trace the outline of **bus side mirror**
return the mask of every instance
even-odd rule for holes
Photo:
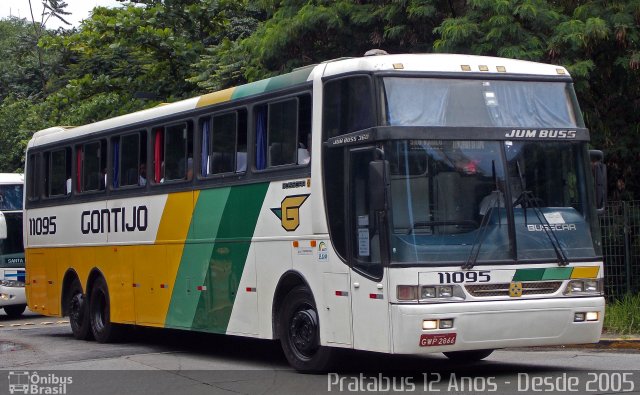
[[[599,150],[590,150],[589,152],[591,164],[595,187],[595,201],[598,214],[603,214],[605,210],[607,195],[607,177],[606,166],[603,162],[604,156],[603,152]]]
[[[0,239],[3,240],[7,238],[7,227],[6,220],[4,215],[0,210]]]
[[[369,187],[370,209],[373,212],[383,211],[386,210],[386,199],[389,189],[388,175],[389,173],[389,162],[385,160],[374,160],[369,163]]]

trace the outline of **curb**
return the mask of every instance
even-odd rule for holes
[[[563,347],[570,348],[577,348],[600,349],[625,350],[640,350],[640,337],[633,335],[635,336],[623,337],[602,337],[598,343],[577,345],[568,345]]]
[[[631,336],[611,337],[602,337],[599,343],[595,345],[603,348],[624,349],[633,349],[640,350],[640,336],[636,335],[629,335]]]

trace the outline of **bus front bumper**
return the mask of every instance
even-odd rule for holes
[[[0,308],[7,306],[16,305],[27,304],[25,292],[25,287],[9,287],[0,285]]]
[[[603,297],[514,300],[482,302],[402,305],[396,304],[391,306],[392,324],[392,352],[400,354],[421,354],[425,353],[513,347],[597,343],[600,337],[603,325],[605,301]],[[597,312],[597,319],[592,321],[578,321],[583,316],[579,313],[591,313],[591,320]],[[447,329],[437,328],[443,324],[448,324],[452,319],[452,327]],[[423,325],[427,327],[435,325],[437,329],[423,329]]]

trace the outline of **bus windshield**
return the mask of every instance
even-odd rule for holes
[[[582,127],[583,123],[570,83],[563,82],[487,80],[431,78],[383,77],[385,108],[383,115],[383,124],[390,126],[434,126],[513,127],[517,126],[562,128],[567,127]]]
[[[9,268],[22,268],[25,266],[24,259],[23,234],[23,225],[22,221],[23,217],[23,184],[0,184],[0,210],[4,215],[7,227],[7,239],[0,239],[0,267]]]
[[[9,268],[21,268],[25,266],[24,261],[23,234],[22,222],[23,216],[22,211],[17,212],[5,212],[4,214],[7,226],[7,239],[0,239],[0,267]]]
[[[474,255],[474,261],[504,261],[536,259],[556,259],[559,253],[570,260],[592,258],[599,255],[596,218],[590,207],[590,189],[586,184],[586,148],[583,143],[484,141],[454,140],[403,140],[384,143],[385,159],[389,161],[390,175],[390,204],[391,261],[397,263],[427,263],[458,262],[464,264]]]
[[[23,184],[6,184],[4,185],[0,184],[0,211],[13,210],[23,210]]]

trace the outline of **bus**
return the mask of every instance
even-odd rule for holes
[[[25,263],[23,241],[23,188],[24,178],[22,174],[12,173],[0,173],[0,306],[9,317],[14,318],[21,316],[26,308],[25,283]]]
[[[68,316],[74,337],[108,343],[120,339],[127,326],[137,325],[279,340],[288,362],[298,371],[321,371],[331,367],[343,348],[395,354],[443,353],[452,359],[479,360],[498,348],[598,342],[604,315],[602,252],[587,143],[589,139],[569,74],[564,67],[502,58],[438,54],[383,54],[329,61],[270,78],[78,127],[54,127],[34,133],[26,151],[26,217],[27,297],[31,311],[50,316]]]

